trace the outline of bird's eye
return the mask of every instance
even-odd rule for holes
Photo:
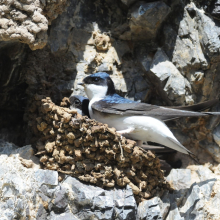
[[[80,101],[79,100],[75,100],[75,104],[80,104]]]
[[[93,78],[94,83],[95,82],[98,82],[100,80],[98,79],[100,78],[97,77]]]

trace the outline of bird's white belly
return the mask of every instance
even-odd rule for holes
[[[124,135],[125,137],[137,140],[147,141],[158,142],[158,139],[169,136],[176,139],[166,125],[161,121],[157,119],[151,117],[145,116],[123,116],[110,114],[102,113],[95,111],[93,115],[93,118],[100,122],[108,124],[111,127],[115,127],[117,131],[124,130],[131,128],[134,130],[129,133]]]

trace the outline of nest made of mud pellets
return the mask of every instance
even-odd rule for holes
[[[165,189],[169,189],[169,184],[165,181],[163,173],[160,168],[160,160],[150,151],[147,152],[136,146],[136,142],[125,138],[116,133],[115,128],[110,128],[106,125],[78,114],[75,110],[58,106],[53,103],[49,97],[46,98],[36,95],[35,100],[30,108],[30,112],[32,112],[32,122],[30,121],[30,126],[38,137],[38,141],[36,145],[37,153],[40,157],[40,161],[45,169],[55,170],[78,178],[83,181],[105,188],[111,188],[116,186],[123,187],[128,184],[132,189],[136,199],[137,203],[156,195],[162,195]]]

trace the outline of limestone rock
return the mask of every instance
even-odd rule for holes
[[[185,75],[193,68],[198,70],[199,69],[207,69],[208,65],[208,62],[205,57],[203,53],[202,49],[200,45],[199,32],[198,34],[197,28],[196,21],[190,17],[187,10],[185,9],[184,13],[183,18],[180,23],[178,35],[176,40],[176,44],[173,52],[173,56],[172,61],[184,76]]]
[[[218,0],[217,0],[214,5],[214,7],[211,13],[213,13],[211,14],[217,17],[219,17],[220,13],[220,1]]]
[[[172,169],[170,173],[166,178],[167,180],[171,185],[174,189],[178,190],[182,189],[186,189],[190,187],[191,185],[191,171],[188,169]]]
[[[196,13],[196,20],[198,23],[198,28],[200,40],[201,43],[205,49],[207,54],[209,57],[213,57],[213,61],[215,60],[215,56],[217,56],[219,49],[220,41],[218,37],[219,27],[215,26],[215,24],[209,17],[204,14],[204,12],[196,8],[194,4],[193,3],[187,7],[190,10],[194,10]]]
[[[14,219],[22,217],[22,218],[39,219],[87,219],[95,216],[98,219],[108,219],[110,220],[116,218],[131,220],[136,218],[137,208],[136,202],[133,195],[132,189],[128,186],[124,189],[105,190],[101,188],[84,184],[78,180],[69,176],[61,183],[58,182],[58,175],[57,171],[44,170],[37,168],[28,168],[24,167],[19,159],[19,155],[22,156],[26,155],[26,158],[36,158],[33,154],[32,148],[30,146],[19,148],[11,144],[2,141],[0,161],[0,171],[1,180],[0,184],[1,188],[0,207],[0,219]]]
[[[150,68],[150,73],[153,73],[157,78],[162,87],[164,87],[163,89],[167,94],[168,98],[173,101],[177,104],[180,104],[184,102],[185,98],[185,92],[186,94],[185,87],[186,87],[184,78],[173,64],[174,63],[170,62],[163,50],[159,49],[155,55]]]
[[[158,2],[145,3],[147,2],[139,2],[134,5],[130,10],[131,18],[129,24],[131,31],[131,39],[136,40],[145,40],[154,39],[161,24],[165,19],[169,13],[170,9],[165,3],[161,1],[156,1]]]
[[[213,215],[214,219],[218,219],[218,213],[210,208],[210,203],[214,200],[218,198],[216,197],[212,198],[212,196],[219,184],[219,177],[212,172],[209,168],[202,166],[194,166],[190,169],[182,170],[181,173],[187,172],[189,175],[192,171],[192,179],[185,180],[186,182],[185,188],[183,185],[180,190],[176,190],[171,194],[169,194],[165,197],[169,198],[171,204],[171,208],[169,213],[167,217],[168,220],[175,219],[208,219],[207,215],[208,216]],[[178,189],[179,185],[173,183],[174,189]],[[171,176],[175,177],[173,170],[171,172]],[[170,176],[167,180],[172,184]],[[188,174],[184,176],[189,176]]]
[[[160,208],[159,204],[160,198],[156,197],[154,197],[154,198],[147,201],[145,201],[139,204],[138,211],[138,219],[143,220],[149,220],[153,219],[158,220],[162,220],[162,217]]]

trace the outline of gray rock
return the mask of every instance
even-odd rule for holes
[[[197,184],[193,184],[188,193],[187,194],[186,198],[187,198],[185,203],[183,207],[180,208],[180,211],[181,215],[188,219],[190,219],[189,216],[190,214],[194,209],[196,205],[200,199],[200,188]]]
[[[52,213],[50,217],[49,216],[49,220],[80,220],[78,218],[71,213],[67,213],[57,214]]]
[[[214,7],[211,13],[213,13],[211,14],[217,17],[219,17],[220,13],[220,0],[216,0],[218,1],[215,1]]]
[[[138,214],[137,218],[141,220],[151,220],[153,219],[158,220],[162,220],[162,216],[161,212],[160,205],[159,205],[161,202],[160,198],[156,197],[155,197],[151,199],[140,203],[138,207]]]
[[[162,49],[158,49],[158,50],[155,55],[150,68],[150,73],[148,74],[154,74],[159,82],[161,86],[166,93],[168,98],[173,101],[177,104],[180,104],[184,102],[185,98],[185,92],[186,94],[185,87],[185,80],[178,70],[169,59]]]
[[[165,19],[170,12],[170,8],[163,2],[162,1],[158,1],[156,2],[147,3],[145,2],[139,2],[134,5],[130,10],[131,18],[129,24],[131,31],[131,39],[134,40],[147,40],[154,39],[161,24]]]
[[[211,172],[211,170],[206,167],[202,166],[197,166],[193,168],[195,169],[199,179],[196,179],[198,182],[191,185],[190,170],[188,169],[177,170],[177,172],[172,170],[170,175],[169,180],[174,179],[178,180],[182,171],[182,177],[183,183],[185,181],[185,185],[179,186],[171,181],[172,186],[179,187],[179,190],[174,190],[174,192],[169,194],[164,198],[169,199],[171,205],[169,213],[166,219],[170,220],[173,219],[195,219],[197,220],[202,219],[206,219],[207,213],[211,211],[207,209],[209,206],[207,202],[211,200],[211,194],[213,190],[213,187],[217,180],[215,175]],[[195,173],[193,177],[195,178]],[[184,176],[186,179],[184,181]],[[189,189],[189,184],[191,186]]]
[[[216,145],[217,143],[219,147],[220,145],[220,125],[218,125],[214,130],[212,134],[215,142],[216,142]]]
[[[187,8],[196,12],[196,20],[198,27],[200,41],[204,48],[207,55],[214,61],[217,58],[214,56],[218,56],[220,44],[220,41],[218,35],[218,31],[219,27],[215,26],[215,23],[209,17],[204,14],[204,12],[196,8],[196,7],[192,2]]]
[[[182,218],[179,212],[178,208],[175,203],[172,203],[171,206],[169,213],[166,219],[167,220],[185,220],[183,216]]]
[[[48,170],[36,170],[34,174],[37,184],[40,186],[44,184],[53,186],[58,185],[58,173],[56,171]]]
[[[191,185],[191,173],[190,169],[172,169],[170,173],[166,178],[166,179],[171,185],[175,190],[186,189],[190,187]]]
[[[170,204],[169,193],[168,191],[164,193],[161,199],[159,199],[159,205],[161,213],[162,219],[165,219],[170,209]]]
[[[40,204],[38,209],[36,219],[39,220],[46,220],[48,215],[45,209],[44,208],[43,204]]]
[[[93,216],[98,219],[112,219],[115,215],[119,219],[134,219],[136,215],[137,206],[131,189],[128,185],[126,189],[121,189],[109,190],[107,191],[95,186],[87,185],[82,183],[76,179],[71,177],[67,177],[67,179],[63,182],[63,186],[69,189],[68,196],[74,196],[73,204],[77,204],[78,209],[72,211],[78,218],[83,219],[87,219]],[[84,207],[87,209],[82,209]]]
[[[16,145],[3,141],[5,140],[0,139],[0,154],[4,154],[9,155],[14,151],[17,149]]]
[[[197,28],[197,23],[192,19],[188,13],[188,12],[185,8],[184,12],[184,16],[180,23],[178,34],[177,38],[176,39],[175,48],[173,52],[173,56],[172,61],[180,71],[183,75],[184,75],[193,69],[197,70],[202,69],[207,69],[208,65],[208,62],[205,57],[201,48],[199,36]]]
[[[60,212],[64,212],[68,204],[67,195],[67,190],[63,187],[59,187],[61,188],[57,190],[54,195],[55,198],[53,202],[54,206],[54,208]]]
[[[8,154],[0,154],[0,175],[1,179],[0,184],[1,193],[0,204],[0,219],[14,219],[20,216],[25,217],[30,216],[34,219],[83,219],[121,219],[132,220],[136,218],[137,212],[137,205],[133,195],[132,189],[128,186],[124,189],[119,189],[105,190],[101,188],[85,184],[74,178],[69,176],[61,183],[58,183],[58,174],[56,171],[36,169],[37,168],[27,168],[22,165],[22,160],[19,159],[21,155],[27,156],[27,152],[32,152],[28,146],[14,150],[13,145],[8,143],[1,149],[6,148],[12,151]]]

